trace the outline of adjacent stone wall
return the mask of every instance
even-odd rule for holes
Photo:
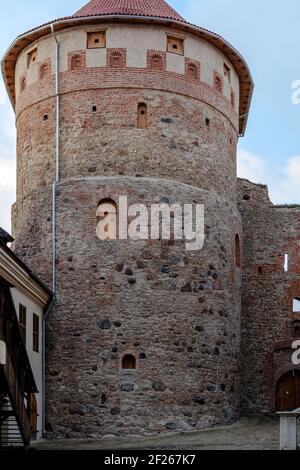
[[[298,334],[294,327],[300,319],[299,314],[293,314],[293,298],[300,296],[300,282],[299,278],[300,268],[299,248],[300,232],[300,206],[273,206],[269,199],[267,186],[257,185],[245,180],[238,180],[238,205],[242,215],[244,238],[243,271],[242,286],[242,332],[241,355],[241,410],[245,413],[255,413],[263,411],[271,412],[275,411],[275,395],[276,383],[284,373],[296,367],[292,363],[292,342]],[[289,272],[284,272],[284,254],[289,254]]]

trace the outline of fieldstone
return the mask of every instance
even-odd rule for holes
[[[126,392],[130,392],[134,391],[134,384],[122,384],[120,388],[121,391]]]
[[[125,275],[129,276],[133,276],[134,273],[133,272],[131,268],[126,268],[125,273]]]
[[[210,384],[207,386],[207,390],[213,392],[211,391],[216,391],[216,387],[217,389],[216,385],[212,384]]]
[[[184,284],[186,285],[182,287],[181,291],[186,293],[187,292],[192,292],[192,287],[190,282],[186,284]]]
[[[120,414],[120,409],[117,407],[113,407],[111,410],[111,415],[116,416]],[[110,432],[111,434],[111,431],[107,431]]]
[[[84,405],[78,404],[71,404],[69,408],[69,413],[72,415],[77,414],[81,416],[84,416],[86,413],[86,407]]]
[[[165,425],[166,430],[171,431],[176,431],[177,429],[177,424],[172,422],[170,422]]]
[[[155,390],[157,392],[164,392],[166,389],[167,388],[163,381],[159,380],[155,381],[154,381],[152,385],[153,390]]]
[[[104,320],[99,320],[97,323],[99,328],[103,330],[109,330],[111,327],[111,321],[108,319],[102,319]]]
[[[161,269],[161,272],[165,274],[169,274],[170,272],[170,267],[168,265],[164,265]]]
[[[196,325],[195,328],[196,331],[201,333],[202,331],[203,333],[204,329],[202,326],[198,325]]]
[[[192,400],[194,404],[197,404],[202,406],[205,405],[208,400],[208,397],[204,396],[194,396]]]
[[[124,263],[118,263],[117,265],[116,263],[115,270],[118,272],[122,272],[124,267]]]

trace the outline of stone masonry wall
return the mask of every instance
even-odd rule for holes
[[[91,177],[72,180],[58,185],[57,241],[57,301],[48,323],[48,372],[47,377],[48,430],[56,436],[78,437],[125,433],[146,433],[194,429],[232,422],[236,419],[239,396],[239,358],[240,324],[239,301],[240,271],[233,266],[235,233],[241,233],[240,217],[233,205],[224,210],[225,202],[221,197],[190,186],[165,180],[119,177]],[[128,194],[129,205],[137,201],[149,204],[154,202],[183,203],[193,200],[205,204],[206,241],[204,249],[196,252],[187,252],[181,241],[122,241],[101,242],[96,237],[96,210],[99,200],[109,197],[117,202],[119,194]],[[35,233],[26,233],[23,227],[23,247],[26,239],[30,241],[26,257],[30,265],[45,277],[45,267],[40,262],[40,245],[35,243]],[[122,356],[129,352],[135,355],[138,366],[136,371],[120,370]],[[49,204],[40,204],[31,199],[28,210],[34,206],[35,217],[42,219],[50,210]],[[27,208],[22,206],[23,216],[27,218]]]

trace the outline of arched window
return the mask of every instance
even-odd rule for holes
[[[137,128],[142,129],[148,129],[147,106],[145,103],[141,103],[138,105],[137,120]]]
[[[214,89],[219,92],[222,93],[223,93],[223,82],[222,78],[219,74],[215,73],[214,78]]]
[[[82,57],[78,54],[76,54],[71,57],[71,70],[74,71],[78,71],[82,69]]]
[[[96,228],[97,237],[101,240],[116,240],[117,236],[117,224],[118,220],[117,207],[114,201],[110,199],[103,199],[98,205],[96,214],[97,218],[97,230]]]
[[[153,70],[157,70],[161,71],[163,67],[163,63],[162,56],[159,54],[153,54],[150,58],[150,68]]]
[[[50,75],[50,68],[49,64],[48,64],[44,63],[46,64],[41,65],[40,70],[40,79],[42,80],[49,77]]]
[[[122,359],[122,369],[128,370],[132,370],[136,369],[136,359],[134,355],[130,354],[126,354]]]
[[[235,264],[237,268],[241,268],[241,253],[240,238],[238,234],[236,234],[235,239]]]

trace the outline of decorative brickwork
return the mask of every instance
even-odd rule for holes
[[[196,61],[193,61],[187,58],[185,58],[185,72],[187,77],[192,80],[199,81],[200,79],[200,63]]]
[[[84,51],[74,51],[74,52],[68,54],[69,67],[69,71],[72,72],[79,72],[84,70],[86,66],[86,52]]]
[[[51,60],[49,60],[40,65],[39,70],[39,76],[40,80],[43,80],[50,79],[51,75]]]
[[[147,68],[152,71],[158,72],[165,71],[166,69],[166,53],[161,52],[157,51],[147,51]]]
[[[223,78],[219,73],[215,72],[214,71],[213,84],[214,88],[217,92],[222,93],[223,93],[224,87],[224,82]]]
[[[127,67],[126,66],[126,49],[107,49],[107,66],[111,68],[115,68],[119,69]]]

